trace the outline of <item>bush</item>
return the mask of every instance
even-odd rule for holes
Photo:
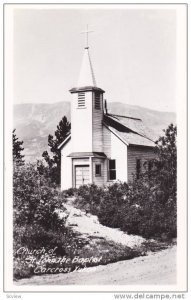
[[[119,182],[105,188],[96,187],[95,185],[82,186],[78,191],[78,195],[75,204],[77,207],[82,208],[89,212],[98,216],[100,223],[106,226],[114,228],[119,228],[129,234],[133,234],[140,235],[147,238],[171,238],[176,237],[176,199],[166,197],[164,192],[157,187],[152,187],[152,183],[148,184],[147,177],[142,176],[139,180],[135,180],[132,184],[121,183]]]
[[[63,209],[61,200],[59,196],[59,192],[39,171],[36,165],[28,164],[28,165],[17,167],[16,165],[14,169],[13,180],[13,198],[14,220],[14,225],[23,226],[21,225],[33,224],[33,226],[38,224],[44,228],[49,229],[57,228],[63,226],[63,220],[59,219],[57,212],[59,209]]]
[[[82,245],[81,239],[69,229],[65,225],[66,218],[59,219],[58,211],[64,211],[62,204],[64,195],[58,191],[54,185],[50,182],[43,170],[42,165],[39,169],[39,164],[27,164],[23,166],[14,165],[13,186],[14,230],[13,234],[14,258],[14,278],[19,279],[19,278],[28,277],[34,274],[35,263],[30,264],[24,259],[26,259],[25,255],[18,255],[17,250],[22,247],[29,249],[30,251],[44,247],[47,251],[56,247],[56,256],[63,256],[72,257],[75,255]]]
[[[65,194],[63,195],[70,197],[71,197],[76,195],[77,189],[75,188],[70,188],[62,193]]]
[[[88,185],[84,185],[79,187],[76,192],[76,198],[77,198],[76,202],[79,208],[85,210],[86,212],[90,212],[97,215],[100,209],[100,201],[104,195],[105,189],[101,187],[99,187],[94,184],[90,184]]]
[[[120,214],[120,208],[123,204],[124,202],[129,201],[131,192],[127,183],[118,183],[113,183],[115,184],[108,186],[108,187],[103,194],[103,197],[101,198],[100,207],[98,214],[99,219],[102,224],[107,226],[114,227],[121,227],[121,222],[119,212]]]
[[[134,178],[133,182],[129,184],[119,182],[105,188],[99,188],[94,185],[81,187],[78,192],[78,198],[76,203],[82,207],[88,208],[91,213],[96,214],[103,225],[120,228],[130,234],[137,234],[145,237],[170,238],[176,237],[177,219],[177,156],[176,141],[177,131],[176,126],[170,124],[164,132],[164,136],[160,137],[156,144],[156,159],[145,163],[145,172],[141,174],[139,179]]]

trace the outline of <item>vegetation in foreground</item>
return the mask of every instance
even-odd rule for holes
[[[66,194],[76,196],[75,205],[79,208],[91,213],[97,215],[101,224],[111,227],[118,228],[130,234],[140,235],[147,238],[156,238],[162,240],[168,240],[176,237],[177,233],[177,184],[176,180],[177,166],[176,137],[176,127],[171,124],[165,131],[165,135],[157,140],[156,155],[157,158],[145,164],[145,169],[138,180],[136,177],[131,184],[117,182],[104,188],[93,185],[95,184],[81,186],[78,190],[72,189],[66,191]]]
[[[114,262],[121,260],[133,258],[145,254],[143,249],[133,249],[108,241],[100,237],[83,237],[79,234],[73,232],[70,228],[66,226],[67,214],[65,218],[59,218],[59,211],[65,212],[62,203],[66,200],[64,195],[41,173],[41,165],[26,164],[26,165],[14,165],[14,175],[13,179],[14,195],[14,230],[13,234],[14,246],[14,279],[19,279],[28,277],[35,275],[60,273],[65,273],[73,271],[77,268],[81,268]]]
[[[45,166],[40,160],[35,164],[25,164],[24,157],[21,153],[24,149],[13,131],[13,152],[14,172],[13,176],[14,228],[14,279],[33,276],[35,267],[39,266],[39,261],[43,256],[39,253],[31,254],[19,253],[18,249],[27,249],[31,251],[39,249],[46,249],[46,253],[55,249],[54,255],[50,255],[52,259],[42,261],[41,267],[51,269],[58,266],[54,258],[69,257],[68,263],[64,263],[66,272],[74,271],[76,267],[82,267],[99,264],[104,264],[143,255],[149,250],[154,251],[165,248],[169,240],[176,236],[176,153],[176,128],[171,124],[167,129],[164,136],[158,140],[157,152],[158,156],[152,163],[152,167],[145,166],[145,171],[139,179],[135,179],[131,184],[117,183],[107,187],[101,188],[94,185],[83,186],[77,190],[70,189],[61,194],[55,182],[55,174],[52,170],[52,166]],[[63,209],[62,203],[66,200],[66,196],[76,195],[75,205],[80,208],[98,216],[100,223],[109,227],[117,227],[130,234],[135,234],[150,238],[156,238],[164,242],[154,242],[149,241],[137,249],[133,249],[112,243],[100,238],[90,238],[85,239],[75,233],[66,226],[66,218],[59,219],[58,211]],[[85,257],[101,257],[101,260],[82,263],[78,261],[73,262],[73,257]]]

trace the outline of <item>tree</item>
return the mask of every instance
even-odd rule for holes
[[[170,124],[166,130],[162,130],[165,132],[164,136],[160,137],[156,143],[157,145],[158,158],[155,160],[155,164],[156,168],[155,170],[157,182],[159,183],[161,188],[166,191],[165,192],[167,198],[171,196],[176,198],[177,182],[177,148],[176,144],[177,134],[177,127],[172,124]]]
[[[176,144],[177,132],[177,128],[171,123],[165,131],[164,129],[164,135],[160,137],[156,143],[156,158],[147,162],[145,172],[141,173],[139,179],[135,178],[133,182],[130,185],[130,189],[131,193],[128,195],[127,199],[118,210],[116,208],[116,215],[119,214],[119,225],[118,227],[130,234],[136,234],[149,238],[153,237],[168,238],[176,237],[177,231],[177,150]],[[103,215],[108,216],[104,210]]]
[[[12,133],[13,150],[13,162],[17,165],[23,165],[24,163],[24,159],[23,161],[24,155],[21,154],[21,152],[25,149],[21,146],[23,145],[23,141],[20,141],[16,135],[15,131],[17,130],[15,128]]]
[[[55,132],[55,138],[51,135],[48,136],[48,145],[50,149],[53,154],[51,157],[48,151],[44,151],[42,155],[47,164],[48,164],[50,177],[51,177],[52,181],[57,184],[60,184],[60,180],[61,160],[61,153],[59,148],[58,150],[58,146],[67,138],[70,133],[71,127],[71,123],[67,121],[69,120],[64,116],[57,126],[57,130]]]

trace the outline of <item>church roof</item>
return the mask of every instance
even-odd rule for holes
[[[140,119],[127,117],[116,115],[104,115],[104,124],[119,138],[125,143],[128,145],[137,145],[141,146],[154,147],[156,146],[155,142],[151,139],[149,132],[149,131],[143,124],[142,120]]]
[[[89,47],[85,47],[85,49],[84,53],[81,67],[79,77],[78,82],[76,87],[78,88],[87,86],[96,87],[96,81],[93,69],[91,58],[90,59]]]
[[[67,145],[67,143],[71,138],[71,134],[69,134],[69,136],[64,139],[62,143],[58,146],[58,149],[61,149],[66,143]]]
[[[114,134],[126,144],[128,145],[132,145],[150,147],[155,147],[156,145],[154,141],[152,139],[149,131],[144,125],[141,119],[116,115],[107,114],[104,115],[104,119],[103,121],[105,126]],[[100,152],[74,152],[76,153],[71,153],[69,156],[71,157],[88,156],[88,157],[92,156],[101,157],[105,157],[105,154]],[[61,149],[71,138],[71,133],[58,147],[58,149]]]
[[[156,146],[155,142],[152,139],[149,131],[144,125],[141,119],[116,115],[107,114],[107,116],[105,113],[103,122],[106,127],[127,145],[134,145],[139,146],[154,147]],[[72,153],[68,156],[73,157],[84,156],[105,157],[105,154],[100,152],[74,152],[76,153]],[[71,138],[71,133],[58,147],[58,149],[61,149]]]

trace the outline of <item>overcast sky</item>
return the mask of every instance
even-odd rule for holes
[[[76,85],[78,78],[84,49],[84,35],[80,34],[89,23],[89,29],[95,31],[89,35],[90,52],[96,79],[97,85],[106,91],[105,96],[108,102],[114,101],[147,107],[153,109],[165,111],[175,111],[176,42],[176,11],[172,9],[168,10],[150,9],[129,9],[101,9],[84,9],[15,9],[14,17],[14,103],[52,103],[60,101],[71,101],[71,96],[68,90]]]

